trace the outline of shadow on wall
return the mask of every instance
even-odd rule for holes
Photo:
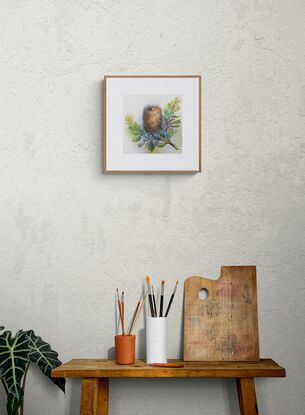
[[[227,403],[228,401],[228,405],[229,411],[228,409],[228,414],[238,414],[239,412],[239,407],[237,391],[235,379],[225,379],[223,380],[224,384],[224,389],[223,387],[224,395],[224,399]]]
[[[79,379],[70,379],[67,381],[71,383],[71,387],[69,392],[67,390],[67,397],[69,393],[70,405],[68,409],[67,407],[66,415],[75,415],[80,413],[80,404],[81,384],[81,380]]]
[[[239,413],[238,397],[237,395],[235,381],[231,379],[222,380],[218,379],[189,379],[187,383],[180,379],[174,379],[170,382],[164,379],[145,379],[145,383],[142,379],[129,379],[127,383],[125,379],[114,379],[111,381],[112,397],[110,403],[112,413],[121,413],[126,402],[127,396],[134,398],[130,402],[135,402],[138,392],[142,389],[144,394],[148,392],[152,394],[152,401],[159,396],[160,400],[167,403],[165,409],[168,411],[176,406],[184,406],[184,399],[186,407],[194,397],[193,393],[198,394],[198,388],[202,389],[202,394],[200,394],[195,406],[199,411],[201,406],[208,400],[215,399],[215,390],[219,392],[223,391],[223,395],[219,400],[229,403],[223,410],[226,415],[231,415]],[[80,411],[80,401],[81,381],[78,379],[69,379],[72,384],[69,392],[70,402],[66,415],[77,415]],[[136,409],[140,410],[140,408],[133,408],[131,403],[129,408],[125,409],[126,413],[131,413]],[[166,401],[162,390],[162,386],[166,385]],[[119,397],[123,398],[123,402],[120,401]],[[0,414],[5,414],[5,410]],[[217,403],[212,402],[213,406]]]

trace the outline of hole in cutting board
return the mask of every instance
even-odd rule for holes
[[[208,298],[208,294],[209,294],[207,289],[205,288],[201,288],[199,291],[199,296],[200,300],[204,301],[205,300]]]

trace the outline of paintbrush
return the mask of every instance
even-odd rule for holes
[[[123,337],[125,335],[124,326],[124,291],[122,292],[121,301],[122,317],[122,333]]]
[[[177,281],[175,286],[173,290],[173,292],[170,298],[170,299],[165,315],[165,317],[167,317],[170,310],[170,308],[172,304],[175,294],[177,289],[178,281]]]
[[[120,319],[122,327],[123,330],[123,326],[122,311],[121,302],[119,296],[119,292],[117,288],[116,292],[117,290],[117,297],[119,312]]]
[[[183,368],[184,366],[184,364],[180,363],[176,363],[172,362],[174,363],[152,363],[148,365],[151,366],[156,367],[173,368]]]
[[[150,307],[151,312],[151,316],[154,317],[155,317],[154,313],[154,309],[152,297],[151,291],[150,278],[147,274],[146,279],[146,280],[148,291],[148,295]]]
[[[118,308],[117,295],[116,290],[115,292],[115,321],[116,335],[120,334],[119,333],[120,325],[120,317]]]
[[[128,335],[130,335],[132,330],[137,313],[140,306],[143,294],[142,292],[141,295],[136,307],[135,312],[134,310],[133,318],[132,318],[128,332]]]
[[[154,286],[152,284],[152,295],[154,310],[154,316],[157,317],[157,311],[156,302],[154,290]]]
[[[147,296],[147,291],[143,297],[142,303],[141,306],[140,306],[134,322],[134,324],[130,334],[133,335],[133,333],[136,328],[137,323],[142,310],[146,300]]]
[[[163,281],[165,280],[161,281],[161,289],[160,302],[160,306],[159,317],[163,317],[163,309],[164,297],[165,281]]]

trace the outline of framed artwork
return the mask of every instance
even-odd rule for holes
[[[182,75],[168,76],[119,76],[105,76],[104,81],[104,173],[195,173],[201,171],[201,76]]]

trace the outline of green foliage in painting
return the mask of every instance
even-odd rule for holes
[[[155,149],[164,147],[168,145],[172,146],[176,150],[180,150],[175,143],[173,143],[172,139],[181,126],[181,121],[179,113],[181,106],[179,97],[177,97],[166,104],[162,111],[162,116],[160,125],[158,129],[154,131],[149,131],[136,122],[132,115],[127,115],[125,118],[125,122],[127,126],[130,139],[140,147],[144,146],[144,147],[149,153],[153,153]]]
[[[132,116],[129,115],[125,117],[125,121],[128,127],[128,130],[129,136],[133,142],[138,142],[140,139],[141,133],[141,129],[139,125],[134,119]]]

